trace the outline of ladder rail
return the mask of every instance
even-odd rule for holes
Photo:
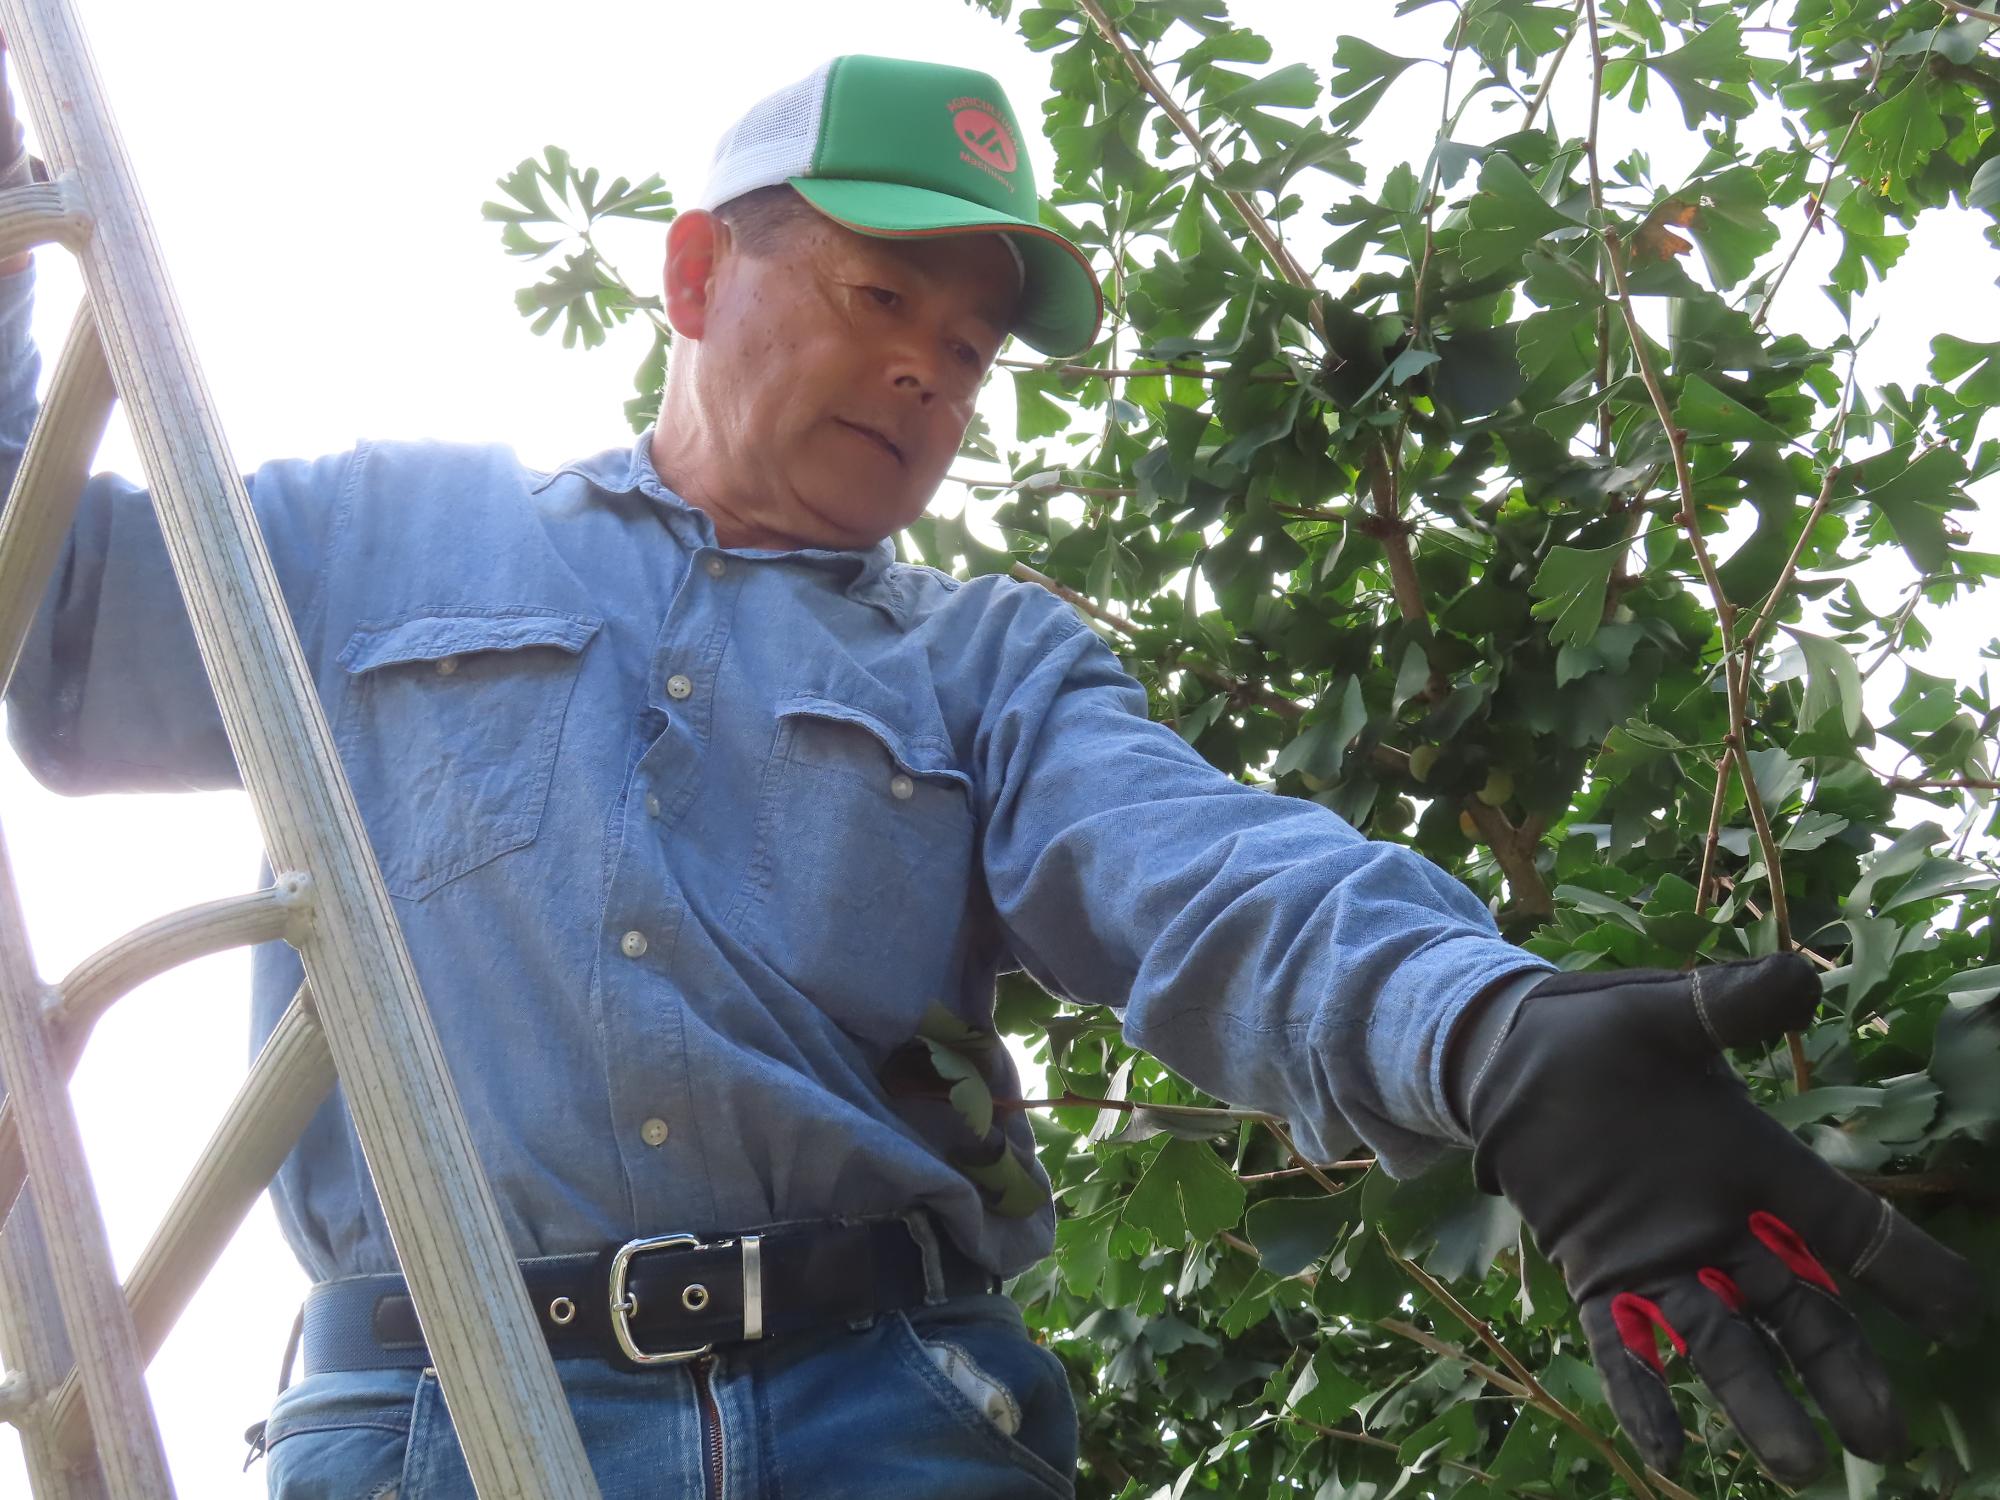
[[[336,1080],[330,1051],[311,1006],[310,986],[302,986],[262,1049],[190,1174],[128,1276],[125,1289],[143,1362],[156,1357],[173,1325],[316,1112],[332,1092]],[[48,1401],[47,1417],[60,1451],[72,1456],[86,1449],[90,1432],[79,1373],[72,1369]]]
[[[98,335],[95,315],[86,299],[79,307],[50,379],[49,390],[16,472],[9,501],[0,511],[0,691],[7,685],[70,530],[93,457],[103,437],[117,395]]]
[[[50,1390],[73,1368],[69,1343],[57,1304],[46,1247],[33,1195],[24,1195],[0,1230],[0,1337],[17,1373],[25,1379],[31,1395]],[[17,1424],[34,1500],[107,1500],[102,1476],[90,1451],[66,1454],[54,1425],[38,1420]]]
[[[96,70],[69,0],[0,0],[0,16],[44,155],[59,178],[72,176],[93,230],[78,254],[106,357],[129,418],[205,670],[274,868],[311,873],[314,918],[296,938],[369,1169],[475,1486],[484,1500],[597,1500],[597,1488],[506,1238],[497,1203],[480,1166],[416,977],[240,478],[221,433]],[[113,1496],[170,1494],[162,1467],[147,1468],[131,1432],[152,1433],[151,1411],[113,1395],[137,1388],[137,1370],[106,1371],[113,1356],[135,1367],[138,1351],[129,1313],[103,1261],[65,1269],[67,1228],[41,1204],[99,1451]],[[54,1160],[44,1140],[74,1117],[17,1088],[34,1194],[66,1211],[75,1186],[44,1180]],[[32,996],[16,996],[0,1062],[10,1082],[51,1066],[44,1032],[25,1025]],[[75,1210],[103,1232],[93,1204]]]
[[[91,1183],[76,1118],[43,1015],[44,991],[35,978],[32,955],[4,842],[0,840],[0,1078],[7,1080],[48,1251],[49,1278],[93,1420],[96,1453],[111,1500],[157,1500],[172,1493],[163,1447],[145,1388],[134,1326],[115,1275],[107,1232]]]

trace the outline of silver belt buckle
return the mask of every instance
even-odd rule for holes
[[[739,1248],[743,1279],[743,1337],[748,1340],[762,1338],[761,1236],[745,1235],[738,1239],[705,1241],[694,1234],[683,1233],[628,1241],[614,1254],[608,1277],[609,1318],[614,1338],[625,1357],[638,1366],[654,1366],[687,1362],[712,1352],[714,1343],[687,1349],[647,1352],[636,1345],[629,1320],[638,1314],[637,1298],[627,1288],[630,1264],[639,1255],[674,1250]],[[696,1282],[682,1291],[683,1306],[697,1312],[709,1300],[706,1289]]]

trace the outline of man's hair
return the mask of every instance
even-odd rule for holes
[[[752,190],[718,206],[713,212],[729,229],[736,242],[750,255],[761,257],[777,251],[789,241],[798,225],[821,219],[819,213],[791,185],[781,183]]]

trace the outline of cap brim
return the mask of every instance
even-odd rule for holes
[[[789,184],[820,212],[859,233],[888,238],[914,238],[987,232],[1007,234],[1020,252],[1025,272],[1023,296],[1012,331],[1037,351],[1054,356],[1072,355],[1094,343],[1103,315],[1102,291],[1084,253],[1062,236],[1037,224],[998,213],[990,206],[922,188],[879,181],[793,177]]]

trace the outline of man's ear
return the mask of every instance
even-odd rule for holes
[[[698,341],[703,337],[716,283],[715,274],[721,251],[728,240],[728,227],[713,214],[704,210],[686,210],[676,216],[669,228],[664,275],[665,304],[668,321],[677,335]]]

